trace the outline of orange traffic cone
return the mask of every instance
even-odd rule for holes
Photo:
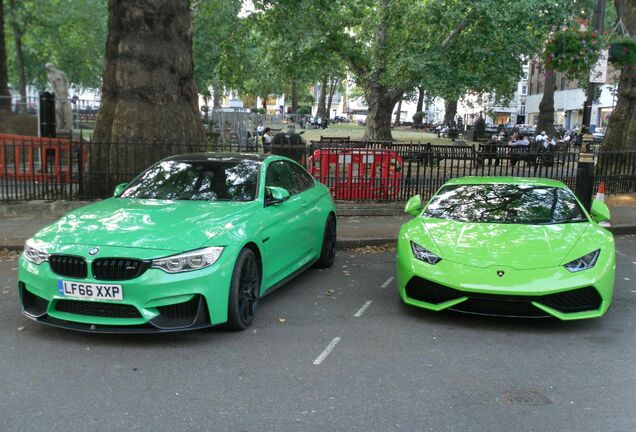
[[[605,198],[605,186],[603,181],[602,180],[599,184],[598,191],[596,197],[596,199],[602,201],[600,202],[604,202]]]

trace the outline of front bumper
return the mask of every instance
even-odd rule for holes
[[[23,312],[28,317],[40,323],[82,331],[102,333],[151,333],[199,329],[227,321],[229,290],[232,269],[234,264],[231,251],[226,250],[214,265],[197,271],[169,274],[157,269],[149,269],[134,279],[113,281],[95,280],[90,270],[86,277],[81,279],[58,275],[52,271],[48,263],[36,265],[19,257],[18,285]],[[91,283],[118,284],[122,286],[124,300],[116,301],[82,299],[61,295],[58,288],[58,280]],[[111,256],[122,256],[121,250],[112,252]],[[85,256],[90,269],[92,258]]]
[[[430,265],[413,258],[408,241],[399,241],[397,255],[397,284],[401,298],[406,304],[434,311],[449,310],[486,315],[538,318],[543,317],[554,317],[564,320],[569,320],[601,317],[611,305],[615,273],[614,254],[602,254],[594,268],[572,274],[562,267],[521,270],[503,266],[494,266],[482,268],[456,263],[444,259],[435,265]],[[504,272],[501,277],[497,272]]]

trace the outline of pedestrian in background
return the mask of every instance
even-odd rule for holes
[[[271,146],[272,140],[271,129],[268,127],[264,129],[262,138],[263,144],[263,149],[264,153],[270,153],[271,151]]]

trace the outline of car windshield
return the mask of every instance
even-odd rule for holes
[[[572,193],[568,190],[562,188],[516,184],[479,184],[475,185],[450,185],[443,188],[433,197],[421,217],[453,220],[464,222],[525,224],[553,224],[579,222],[588,221],[584,213]]]
[[[255,199],[258,181],[257,181],[260,162],[252,160],[245,160],[239,161],[231,159],[229,160],[172,161],[162,161],[149,168],[128,185],[120,197],[125,198],[175,200],[241,201],[250,201]]]

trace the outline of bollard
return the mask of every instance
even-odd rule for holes
[[[40,134],[41,137],[45,137],[56,138],[56,128],[55,105],[55,96],[49,92],[40,93],[40,108],[39,112]]]
[[[594,158],[592,153],[581,153],[578,163],[577,172],[575,192],[576,195],[579,200],[588,213],[591,211],[592,198],[594,186]]]

